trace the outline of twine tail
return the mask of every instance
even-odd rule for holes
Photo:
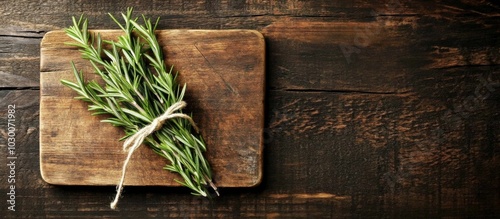
[[[129,148],[128,149],[128,154],[126,159],[124,162],[122,169],[122,175],[119,183],[117,187],[117,193],[113,201],[110,205],[111,209],[116,209],[116,207],[120,197],[123,190],[123,186],[125,178],[127,167],[130,160],[132,156],[135,151],[142,143],[146,135],[144,135],[144,131],[142,131],[146,129],[141,129],[141,131],[139,131],[134,135],[129,138],[124,144],[124,149],[128,147],[132,142],[133,140],[133,145]]]

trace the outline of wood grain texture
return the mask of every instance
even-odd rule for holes
[[[114,187],[68,187],[47,185],[38,174],[38,159],[24,159],[19,180],[21,184],[18,213],[11,213],[0,207],[0,212],[8,218],[30,217],[122,218],[126,217],[191,218],[500,218],[500,151],[500,122],[499,107],[500,73],[499,24],[500,4],[496,1],[406,1],[305,1],[299,0],[271,1],[151,1],[147,3],[114,0],[105,2],[71,1],[54,1],[42,3],[21,0],[6,2],[2,7],[0,31],[17,37],[63,28],[70,24],[69,17],[84,12],[90,16],[92,28],[111,29],[115,26],[106,16],[107,11],[115,14],[133,5],[138,13],[161,17],[159,29],[255,29],[264,34],[266,42],[266,111],[263,183],[259,187],[248,189],[222,189],[222,196],[212,202],[192,197],[182,189],[158,187],[127,187],[119,211],[111,211],[106,207],[114,192]],[[30,57],[37,66],[37,44],[24,45],[12,40],[12,45],[1,54],[0,65],[7,74],[38,78],[38,73],[16,56]],[[37,101],[37,91],[16,89],[4,86],[0,107],[9,102],[30,102],[26,116],[21,123],[34,129],[32,136],[38,133]],[[26,135],[21,140],[26,158],[38,156],[38,140]],[[8,57],[20,64],[14,67],[4,60]],[[5,177],[4,167],[0,164],[0,179]],[[29,41],[40,42],[38,36]]]
[[[170,30],[157,32],[157,37],[165,52],[167,65],[174,65],[175,71],[179,72],[179,83],[187,84],[186,100],[207,144],[207,158],[213,169],[215,184],[220,187],[247,187],[259,184],[262,176],[263,117],[264,101],[264,43],[262,35],[256,31],[244,30]],[[121,177],[121,167],[126,156],[121,147],[122,143],[118,141],[124,134],[122,130],[107,124],[100,123],[106,116],[97,117],[91,116],[87,109],[87,104],[74,99],[76,93],[61,84],[60,79],[75,81],[69,62],[74,60],[75,65],[86,73],[84,77],[90,80],[95,77],[90,64],[80,58],[81,54],[76,47],[63,45],[72,40],[61,31],[54,31],[46,34],[41,43],[40,156],[42,178],[49,183],[63,185],[115,185]],[[162,169],[167,161],[146,147],[140,147],[131,160],[124,185],[179,185],[173,180],[181,178]],[[116,39],[122,31],[102,30],[98,31],[104,39]]]

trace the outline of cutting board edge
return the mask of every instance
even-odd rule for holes
[[[163,32],[246,32],[251,33],[253,34],[264,42],[264,38],[265,39],[263,35],[260,31],[256,30],[248,29],[224,29],[220,30],[216,29],[163,29],[161,30],[156,30],[156,34]],[[57,30],[52,30],[45,33],[40,42],[40,50],[47,42],[47,38],[51,35],[64,33],[66,31],[63,29],[59,29]],[[93,33],[97,33],[101,31],[112,32],[122,32],[122,30],[118,29],[89,29],[89,32]]]

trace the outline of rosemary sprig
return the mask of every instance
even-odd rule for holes
[[[157,117],[164,113],[169,107],[183,99],[187,85],[181,86],[176,81],[177,74],[173,74],[172,68],[168,68],[164,61],[162,49],[158,43],[155,33],[158,20],[153,24],[149,18],[142,17],[143,24],[138,24],[138,18],[132,18],[132,9],[128,8],[126,14],[122,13],[123,24],[110,14],[111,19],[125,32],[115,41],[103,40],[99,34],[93,34],[88,31],[88,20],[82,16],[78,20],[73,16],[73,25],[66,29],[66,34],[75,41],[68,44],[78,47],[84,59],[88,60],[93,67],[95,73],[103,79],[105,86],[101,85],[95,81],[85,81],[82,72],[77,70],[73,62],[72,67],[76,82],[61,80],[62,84],[72,89],[78,93],[78,98],[89,103],[88,110],[93,111],[93,115],[106,114],[110,117],[101,121],[124,128],[125,135],[121,140],[125,139],[133,135],[141,128],[148,125]],[[191,123],[181,118],[173,118],[164,123],[161,128],[145,139],[145,143],[151,147],[156,153],[170,161],[163,169],[177,173],[182,177],[183,181],[175,180],[192,190],[192,194],[205,197],[209,196],[208,187],[212,187],[218,195],[217,189],[213,183],[210,166],[203,154],[206,149],[205,143],[200,135],[192,133]]]

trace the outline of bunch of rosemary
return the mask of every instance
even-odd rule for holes
[[[154,25],[149,18],[142,16],[143,24],[138,24],[138,18],[132,18],[132,9],[128,8],[126,14],[122,13],[124,24],[120,23],[116,18],[109,14],[112,19],[124,32],[116,41],[103,40],[99,34],[90,34],[87,28],[89,22],[82,15],[78,21],[73,16],[73,25],[65,30],[68,36],[77,42],[67,43],[79,48],[83,58],[90,61],[96,74],[102,78],[106,85],[102,86],[95,81],[85,81],[81,72],[72,64],[76,82],[61,80],[61,83],[77,92],[79,96],[75,98],[89,102],[89,110],[93,111],[93,115],[106,114],[110,117],[101,121],[124,128],[125,135],[121,140],[129,138],[151,123],[167,111],[178,116],[172,116],[144,136],[144,142],[153,149],[156,153],[170,161],[164,168],[180,175],[184,181],[175,180],[192,190],[192,194],[206,197],[210,195],[207,188],[212,187],[217,194],[217,189],[212,182],[211,170],[209,164],[203,155],[206,149],[205,143],[199,134],[192,134],[193,124],[191,118],[180,111],[186,105],[182,100],[186,90],[186,85],[180,86],[176,81],[176,74],[172,74],[172,68],[167,68],[164,61],[163,52],[156,38],[155,31],[159,18]],[[115,202],[117,201],[122,188],[120,184]],[[122,185],[126,168],[126,163],[123,169]]]

